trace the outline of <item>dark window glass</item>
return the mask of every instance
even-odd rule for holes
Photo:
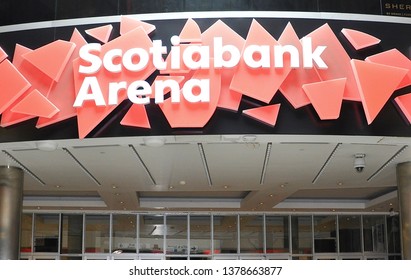
[[[361,216],[357,215],[342,215],[338,217],[339,221],[339,242],[340,252],[344,253],[353,252],[362,252],[361,237]]]

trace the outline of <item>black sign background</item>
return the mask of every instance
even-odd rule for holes
[[[218,109],[205,127],[200,129],[172,129],[158,106],[153,104],[147,105],[147,111],[152,128],[148,129],[121,126],[120,121],[131,106],[131,102],[127,100],[122,103],[97,127],[87,137],[107,137],[194,134],[291,134],[396,136],[411,136],[411,129],[399,111],[395,107],[393,100],[396,96],[411,92],[411,86],[395,92],[371,125],[367,125],[362,105],[358,102],[344,101],[339,120],[321,121],[311,105],[295,110],[279,92],[274,97],[270,104],[282,103],[276,126],[272,127],[258,122],[242,115],[242,110],[255,107],[263,104],[244,96],[238,112],[234,112]],[[396,48],[409,58],[411,25],[390,23],[334,20],[300,19],[257,18],[255,19],[277,39],[290,21],[300,38],[326,23],[329,24],[352,59],[364,59],[368,56],[383,51]],[[0,128],[0,142],[23,141],[51,139],[63,139],[78,138],[76,118],[40,129],[35,129],[36,118],[7,128]],[[32,30],[4,33],[0,34],[0,46],[12,57],[16,43],[35,49],[58,39],[69,40],[75,27],[67,27]],[[340,32],[342,28],[349,28],[358,30],[380,38],[382,42],[377,46],[358,52],[349,44]],[[152,39],[162,39],[165,45],[173,35],[179,34],[185,23],[185,19],[148,21],[157,26]],[[252,18],[228,18],[222,20],[234,30],[245,38],[249,29]],[[202,31],[206,29],[219,19],[195,19]],[[89,42],[96,42],[83,31],[103,24],[75,26]],[[114,23],[113,38],[119,35],[119,23]]]

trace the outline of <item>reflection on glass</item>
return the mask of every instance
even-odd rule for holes
[[[292,236],[292,254],[312,254],[312,227],[311,216],[291,216]]]
[[[67,214],[62,214],[62,221],[61,244],[61,254],[82,254],[82,245],[83,223],[83,215]]]
[[[166,251],[167,254],[176,254],[183,255],[188,254],[187,239],[187,227],[188,221],[187,216],[166,216],[166,223],[167,227],[166,234],[167,234],[166,239],[167,244]]]
[[[336,216],[314,216],[314,249],[316,253],[324,253],[337,252],[336,231]]]
[[[32,214],[22,214],[21,219],[21,234],[20,247],[20,251],[23,253],[27,253],[32,252],[32,222],[33,218]]]
[[[388,217],[387,218],[387,230],[388,236],[387,234],[388,248],[388,252],[390,253],[394,253],[401,254],[400,232],[399,227],[400,229],[400,221],[399,216],[390,216]]]
[[[373,216],[363,216],[363,224],[364,246],[364,251],[368,252],[385,253],[385,217],[377,215]]]
[[[338,217],[339,227],[339,244],[340,252],[345,253],[358,252],[362,252],[361,235],[361,215],[342,215]]]
[[[238,242],[237,221],[237,216],[213,216],[214,228],[214,247],[215,253],[219,254],[220,253],[224,254],[231,253],[237,253]]]
[[[263,254],[264,243],[263,222],[264,216],[247,216],[245,215],[240,217],[240,253],[256,253]]]
[[[266,244],[267,248],[266,250],[268,254],[273,253],[289,253],[289,216],[266,216],[266,240],[267,238]]]
[[[164,219],[164,215],[141,215],[139,219],[139,231],[140,229],[139,236],[139,253],[163,253],[163,243],[165,231]]]
[[[110,215],[86,215],[85,221],[86,225],[85,240],[85,253],[109,253],[109,245],[110,223]]]
[[[35,220],[34,243],[34,252],[58,252],[59,223],[59,214],[35,214]]]
[[[190,254],[211,254],[211,216],[190,216]]]
[[[136,253],[136,216],[134,215],[112,215],[113,222],[112,220],[113,225],[112,234],[113,234],[112,239],[112,252],[117,253]]]

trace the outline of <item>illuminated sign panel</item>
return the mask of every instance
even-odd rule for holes
[[[120,36],[109,40],[113,27],[109,25],[84,31],[104,44],[88,43],[80,32],[75,29],[69,41],[59,40],[33,50],[17,44],[13,58],[9,60],[5,52],[0,52],[0,83],[3,92],[0,99],[1,127],[7,127],[37,117],[37,128],[41,129],[69,118],[77,117],[78,136],[83,139],[126,100],[132,103],[121,121],[122,125],[150,129],[151,125],[147,110],[151,105],[158,108],[172,129],[205,127],[218,108],[240,113],[271,127],[276,127],[277,118],[282,114],[284,103],[275,103],[279,94],[288,102],[290,107],[296,111],[308,106],[312,107],[321,121],[339,120],[344,100],[361,104],[368,125],[372,124],[394,92],[411,85],[411,61],[396,48],[378,52],[363,59],[352,59],[335,33],[327,23],[315,28],[305,36],[299,37],[289,22],[277,39],[256,20],[252,20],[246,36],[241,36],[221,20],[215,22],[202,32],[194,20],[188,19],[179,35],[158,39],[151,39],[155,26],[131,18],[123,17],[120,24]],[[357,30],[342,28],[341,33],[353,49],[358,52],[380,44],[380,39]],[[397,110],[411,121],[411,102],[408,93],[395,97]],[[251,107],[240,109],[241,101],[250,100]]]

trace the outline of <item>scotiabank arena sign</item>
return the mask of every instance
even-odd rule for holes
[[[395,48],[376,52],[362,59],[350,57],[341,41],[347,42],[352,50],[359,53],[379,45],[381,39],[358,30],[341,28],[340,40],[327,23],[312,30],[309,34],[299,37],[291,24],[287,23],[277,40],[258,20],[251,20],[246,36],[241,36],[220,19],[202,32],[196,21],[189,19],[182,28],[167,38],[152,39],[156,26],[128,17],[122,17],[120,25],[120,36],[109,41],[114,26],[107,25],[85,30],[83,34],[74,28],[70,41],[58,40],[33,50],[17,44],[11,63],[4,51],[0,51],[0,85],[2,92],[0,99],[1,126],[6,127],[34,118],[38,118],[36,127],[40,129],[73,117],[77,117],[79,138],[85,138],[123,102],[131,103],[120,123],[125,126],[151,129],[151,124],[147,112],[148,106],[158,106],[172,129],[205,127],[218,108],[253,119],[274,128],[284,105],[296,110],[310,106],[314,110],[320,123],[339,119],[343,101],[360,103],[367,125],[371,125],[396,91],[411,86],[411,63],[407,56]],[[400,115],[411,121],[411,94],[402,94],[393,99]],[[245,109],[240,106],[245,99],[252,105]],[[282,95],[284,102],[276,102],[277,95]],[[93,38],[93,42],[87,42],[84,38]]]

